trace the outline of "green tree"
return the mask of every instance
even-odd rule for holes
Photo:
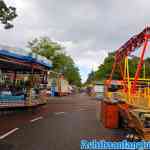
[[[52,40],[47,37],[43,37],[39,39],[36,38],[33,40],[29,42],[28,43],[28,48],[29,46],[32,50],[32,52],[39,54],[46,57],[47,58],[53,61],[54,57],[58,55],[61,51],[62,53],[63,47],[60,46],[57,42],[53,42]]]
[[[100,65],[97,71],[93,72],[93,71],[90,73],[86,82],[89,83],[90,83],[96,80],[100,80],[102,81],[109,78],[110,73],[111,75],[112,68],[114,61],[114,59],[115,53],[110,53],[109,52],[108,57],[106,57],[103,63],[103,64]],[[130,77],[134,78],[137,68],[139,61],[140,60],[139,57],[135,57],[137,56],[130,58],[129,59],[129,71]],[[140,77],[143,77],[144,75],[144,70],[145,70],[145,76],[146,78],[150,78],[150,58],[146,58],[144,61],[145,67],[145,69],[144,69],[144,65],[143,65],[140,75]],[[117,65],[117,68],[116,66],[115,71],[112,78],[115,79],[120,79],[122,78],[121,73],[121,72],[118,66],[120,65]],[[123,59],[122,64],[124,67],[124,61]],[[122,68],[123,70],[125,69],[123,68]]]
[[[70,84],[75,84],[73,85],[81,86],[81,80],[79,72],[79,70],[75,65],[74,61],[73,60],[69,55],[68,57],[65,53],[61,53],[55,56],[57,57],[54,57],[53,62],[53,69],[58,72],[63,73],[64,75],[68,80]]]
[[[3,0],[0,0],[0,22],[5,25],[4,27],[5,29],[9,29],[13,27],[13,25],[9,22],[11,21],[15,18],[17,17],[16,10],[16,8],[11,6],[9,7],[7,7],[7,6]]]
[[[114,55],[116,54],[112,53],[110,53],[107,55],[109,56],[104,59],[104,63],[100,65],[98,69],[95,73],[95,79],[98,80],[103,80],[108,79],[111,73],[113,64],[114,62]],[[113,75],[113,79],[120,79],[121,77],[121,76],[118,66],[117,66]]]
[[[145,61],[145,74],[146,78],[150,78],[150,58],[146,58]]]
[[[86,83],[92,83],[95,79],[96,81],[96,72],[95,72],[92,70],[88,75],[88,77]]]
[[[73,59],[64,52],[64,47],[63,47],[59,44],[58,43],[53,41],[46,37],[42,37],[44,38],[37,39],[37,38],[33,40],[30,42],[28,42],[28,46],[32,49],[32,52],[39,54],[46,57],[47,58],[51,60],[52,60],[53,64],[52,70],[56,71],[56,72],[64,74],[65,78],[69,81],[70,84],[75,84],[73,85],[81,86],[81,80],[79,72],[79,69],[76,67],[74,62]]]

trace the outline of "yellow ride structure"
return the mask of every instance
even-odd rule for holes
[[[145,139],[150,139],[150,78],[146,78],[146,67],[144,63],[144,55],[148,47],[148,43],[150,38],[150,27],[146,27],[142,32],[136,35],[131,38],[115,52],[115,59],[109,79],[105,81],[105,97],[106,101],[114,102],[118,101],[117,105],[119,113],[122,118],[125,118],[122,120],[127,120],[127,126],[133,128],[140,133],[140,136]],[[129,63],[129,57],[132,55],[130,54],[139,48],[141,47],[143,47],[142,48],[137,67],[134,77],[130,77],[130,69],[132,69],[132,67]],[[113,75],[117,67],[119,67],[121,78],[120,80],[113,80]],[[120,102],[124,102],[123,106]],[[141,75],[142,71],[143,68],[143,75]]]

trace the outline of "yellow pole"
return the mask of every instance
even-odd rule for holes
[[[150,89],[149,84],[149,80],[148,82],[148,95],[150,95],[150,90],[149,87]]]
[[[145,62],[143,65],[143,78],[145,79],[146,78],[145,71]],[[144,88],[144,96],[146,96],[146,88]]]
[[[143,69],[143,74],[144,80],[146,76],[145,73],[145,64],[144,62],[143,67],[144,71]]]
[[[125,63],[124,74],[124,79],[127,79],[127,85],[128,87],[127,86],[128,90],[127,93],[128,91],[127,98],[128,102],[130,102],[130,83],[129,70],[128,57],[128,55],[125,59]]]
[[[125,62],[124,71],[124,80],[126,80],[126,75],[127,63],[127,58],[125,58]]]
[[[148,80],[148,107],[150,107],[150,89],[149,85],[150,85]]]

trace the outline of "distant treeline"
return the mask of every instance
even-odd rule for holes
[[[102,81],[109,78],[110,74],[111,74],[112,68],[114,62],[115,54],[114,52],[110,53],[109,53],[107,57],[105,59],[103,63],[99,66],[97,71],[91,71],[91,72],[88,76],[88,78],[85,84],[88,84],[93,82],[94,81]],[[139,63],[139,58],[135,56],[131,58],[129,58],[129,69],[130,77],[134,77],[137,67],[138,61]],[[143,67],[140,75],[141,77],[144,76],[144,70],[145,70],[145,76],[147,78],[149,78],[150,76],[150,58],[146,58],[144,61],[144,65],[142,65],[146,67],[145,68]],[[121,75],[119,67],[116,67],[115,71],[113,75],[113,79],[121,79]],[[124,63],[124,59],[122,62],[122,66],[125,66],[123,65]]]

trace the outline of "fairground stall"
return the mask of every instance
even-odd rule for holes
[[[63,74],[52,71],[50,71],[48,75],[48,85],[50,93],[49,95],[54,96],[65,96],[69,95],[73,92],[73,88],[69,83],[67,79],[66,80]]]
[[[50,69],[52,65],[51,61],[48,60],[44,57],[30,52],[25,50],[3,46],[1,46],[0,49],[0,108],[19,107],[28,107],[35,106],[46,103],[47,101],[46,93],[47,83],[47,73],[49,69]]]

